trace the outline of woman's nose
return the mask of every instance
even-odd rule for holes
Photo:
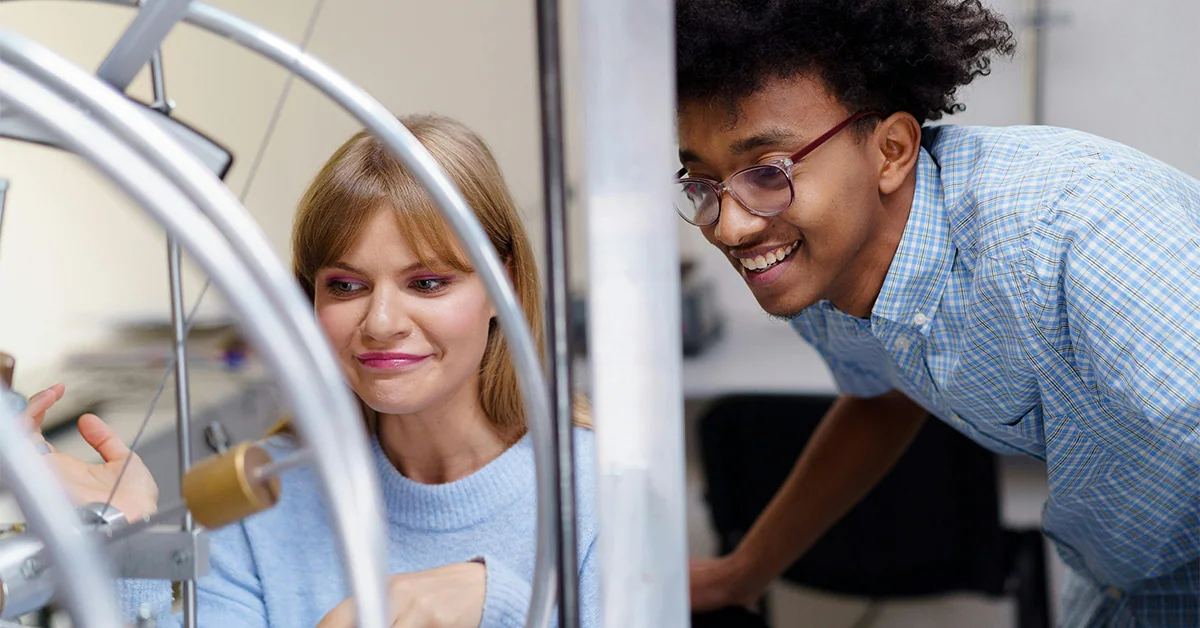
[[[377,341],[386,341],[399,337],[403,337],[412,331],[413,325],[412,321],[398,296],[388,289],[377,290],[371,296],[371,303],[363,323],[363,331],[370,338]]]

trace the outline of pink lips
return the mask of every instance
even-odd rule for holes
[[[417,365],[427,359],[430,355],[418,355],[402,353],[382,352],[372,352],[355,355],[356,359],[364,366],[370,369],[383,370],[394,370],[403,369]]]

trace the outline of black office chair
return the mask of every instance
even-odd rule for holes
[[[835,593],[880,599],[917,597],[953,592],[979,592],[991,597],[1014,596],[1018,604],[1017,628],[1049,628],[1046,558],[1040,529],[1006,530],[1000,520],[996,456],[936,419],[927,420],[909,449],[889,475],[783,575],[784,579],[804,586]],[[701,419],[700,428],[709,506],[722,553],[732,551],[785,479],[833,399],[820,397],[750,395],[720,398]]]

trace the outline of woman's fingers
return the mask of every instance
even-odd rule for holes
[[[85,414],[79,419],[77,427],[80,434],[89,445],[100,454],[103,460],[107,463],[124,460],[130,453],[130,449],[103,420],[94,414]]]
[[[30,422],[29,427],[31,431],[40,433],[46,412],[65,394],[65,386],[59,383],[34,395],[27,403],[23,415]]]

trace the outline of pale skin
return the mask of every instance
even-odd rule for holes
[[[382,449],[398,470],[413,481],[430,484],[449,483],[474,473],[504,452],[507,446],[479,404],[479,370],[494,312],[478,275],[448,268],[427,269],[404,238],[390,209],[381,208],[348,252],[316,275],[314,305],[318,321],[328,338],[352,389],[379,415],[378,434]],[[413,573],[393,575],[388,585],[390,625],[396,628],[474,628],[481,622],[487,571],[480,563],[459,563]],[[86,441],[101,454],[106,463],[91,466],[57,451],[47,455],[77,503],[105,500],[126,457],[134,458],[113,503],[131,520],[156,511],[157,488],[147,468],[97,416],[84,415],[78,425]],[[57,385],[31,399],[26,413],[38,439],[45,411],[63,395],[63,386]],[[349,628],[356,625],[354,602],[349,598],[327,613],[317,628]],[[410,359],[393,360],[363,359],[379,353],[406,354]]]
[[[740,259],[800,241],[799,247],[769,284],[746,283],[764,311],[786,319],[824,298],[844,312],[859,317],[869,317],[902,236],[913,199],[921,127],[912,115],[896,112],[865,131],[849,128],[804,158],[794,169],[795,199],[792,205],[780,215],[765,218],[748,212],[729,195],[723,195],[719,221],[701,230],[710,243],[726,254],[736,273],[747,276]],[[873,398],[840,397],[826,415],[787,480],[732,554],[716,559],[693,559],[690,569],[691,605],[698,611],[755,603],[779,574],[803,554],[886,474],[909,446],[927,412],[897,391]],[[813,75],[803,74],[793,78],[768,80],[760,91],[740,101],[735,120],[723,106],[684,102],[678,118],[681,159],[690,176],[722,181],[741,168],[786,157],[853,114]]]

